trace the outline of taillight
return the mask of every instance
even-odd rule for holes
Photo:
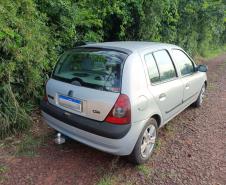
[[[105,119],[105,122],[107,122],[115,124],[129,124],[131,121],[131,108],[130,101],[128,96],[121,93],[117,100],[111,111],[110,111],[108,115]]]

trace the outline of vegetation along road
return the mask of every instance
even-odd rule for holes
[[[225,144],[226,92],[226,54],[209,61],[205,61],[209,66],[208,76],[210,80],[205,105],[199,109],[189,108],[174,119],[165,128],[161,129],[157,148],[148,164],[136,167],[129,163],[123,158],[119,158],[90,148],[74,141],[70,141],[61,146],[53,144],[54,131],[46,126],[41,120],[40,113],[37,109],[39,103],[43,96],[44,90],[44,85],[59,57],[63,52],[80,44],[85,41],[95,42],[133,40],[173,43],[185,49],[192,56],[200,55],[205,57],[226,50],[226,0],[211,1],[205,0],[200,1],[194,0],[153,0],[149,1],[139,0],[117,0],[113,1],[99,0],[47,0],[1,0],[0,5],[0,154],[0,184],[70,184],[97,184],[101,185],[122,184],[225,184],[226,174]]]
[[[197,109],[190,107],[174,119],[166,126],[160,130],[160,135],[156,149],[149,162],[145,165],[135,166],[127,162],[125,158],[110,155],[96,150],[71,140],[62,145],[56,145],[53,141],[54,131],[46,126],[41,120],[39,112],[34,113],[33,118],[35,123],[32,129],[27,133],[2,140],[0,144],[0,183],[5,185],[40,184],[44,185],[76,184],[83,185],[96,184],[100,185],[123,184],[162,184],[217,185],[226,185],[226,79],[226,54],[213,59],[203,62],[208,64],[209,68],[208,74],[209,82],[205,103],[201,108]]]

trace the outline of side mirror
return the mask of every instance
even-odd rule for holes
[[[205,65],[198,65],[196,68],[197,71],[202,72],[207,72],[208,71],[208,67]]]

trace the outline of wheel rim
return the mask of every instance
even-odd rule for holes
[[[205,87],[203,86],[201,91],[200,98],[200,103],[202,103],[205,95]]]
[[[156,139],[156,133],[157,135],[156,129],[154,125],[149,125],[146,129],[143,135],[142,140],[141,149],[140,147],[141,151],[141,154],[143,158],[148,158],[151,153],[154,147]]]

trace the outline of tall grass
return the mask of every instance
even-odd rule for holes
[[[13,93],[10,85],[4,85],[4,86],[0,88],[0,135],[0,139],[15,133],[19,131],[19,132],[24,130],[28,128],[31,124],[31,119],[29,115],[27,113],[24,107],[21,106],[16,99],[15,94],[16,93]]]

